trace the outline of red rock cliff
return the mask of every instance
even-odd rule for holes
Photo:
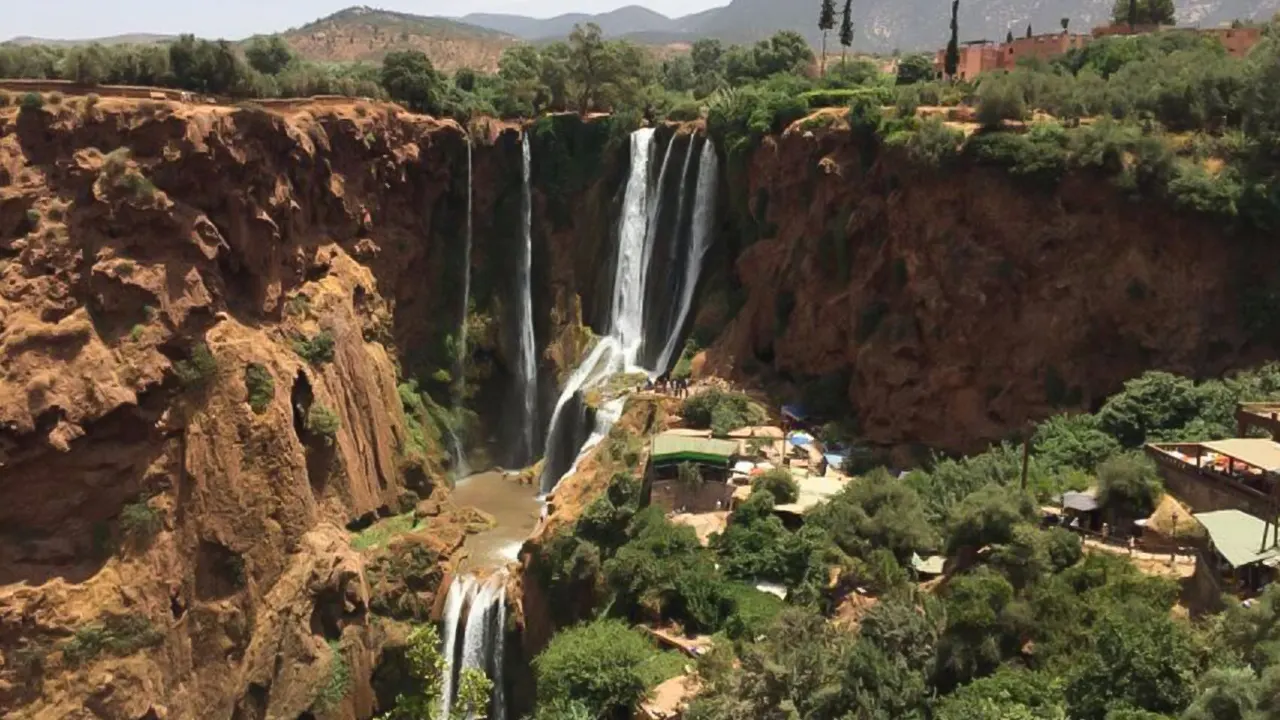
[[[460,128],[374,106],[295,107],[284,112],[103,100],[94,107],[79,99],[39,110],[0,110],[0,655],[0,715],[37,718],[360,717],[374,710],[369,678],[386,633],[370,621],[371,584],[363,555],[351,549],[344,524],[391,510],[437,490],[443,476],[438,445],[415,435],[397,392],[399,354],[436,331],[431,310],[449,301],[428,289],[442,275],[442,216],[465,138]],[[347,699],[324,699],[340,653],[351,679]],[[430,555],[446,562],[455,540]]]
[[[1074,173],[1053,190],[1037,189],[999,169],[963,165],[947,170],[920,168],[895,151],[869,148],[841,128],[807,132],[794,128],[783,136],[767,138],[729,177],[729,207],[745,207],[736,219],[729,210],[720,249],[720,273],[733,272],[741,282],[740,309],[707,354],[710,369],[825,386],[844,396],[870,442],[888,445],[917,445],[971,452],[1020,428],[1025,421],[1071,407],[1088,408],[1146,369],[1164,368],[1192,375],[1214,374],[1261,359],[1274,345],[1252,337],[1245,327],[1244,296],[1277,261],[1276,250],[1257,238],[1232,236],[1216,224],[1155,203],[1128,199],[1104,178]],[[733,293],[712,293],[704,300],[699,324],[714,328],[734,310]]]

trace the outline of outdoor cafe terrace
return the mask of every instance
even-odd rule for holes
[[[1272,508],[1277,481],[1280,477],[1280,444],[1268,439],[1238,438],[1210,442],[1149,444],[1146,448],[1147,454],[1157,463],[1162,475],[1172,491],[1199,512],[1230,508],[1255,511]]]

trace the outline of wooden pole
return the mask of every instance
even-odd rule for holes
[[[1029,463],[1029,454],[1030,434],[1024,440],[1021,480],[1021,489],[1025,492],[1027,488]]]

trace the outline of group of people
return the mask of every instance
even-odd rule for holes
[[[646,381],[645,390],[650,392],[654,391],[664,394],[670,394],[678,398],[688,397],[690,382],[687,378],[683,379],[672,379],[667,373],[655,379],[650,379]]]

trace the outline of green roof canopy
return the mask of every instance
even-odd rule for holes
[[[1231,509],[1195,514],[1194,516],[1205,528],[1215,548],[1233,567],[1237,568],[1264,561],[1280,559],[1280,548],[1275,545],[1274,530],[1268,534],[1268,546],[1262,550],[1263,535],[1266,524],[1263,520],[1238,510]]]
[[[651,459],[653,463],[691,462],[718,465],[728,465],[738,450],[738,443],[734,441],[683,436],[663,433],[654,438]]]

